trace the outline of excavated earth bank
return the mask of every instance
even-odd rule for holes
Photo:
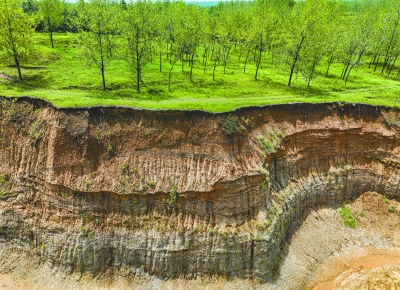
[[[399,199],[400,143],[400,115],[398,111],[365,105],[317,104],[295,104],[241,109],[231,113],[217,114],[195,111],[148,111],[122,108],[57,109],[45,101],[22,97],[16,101],[1,98],[0,158],[0,273],[24,276],[29,271],[33,283],[71,289],[85,285],[91,289],[132,287],[175,288],[180,284],[184,288],[232,288],[303,289],[315,285],[320,266],[331,256],[359,249],[397,250],[399,238],[391,226],[398,226],[397,219],[388,227],[374,226],[385,224],[388,210],[373,223],[364,225],[361,219],[358,228],[351,229],[343,225],[336,208],[373,193],[381,200]],[[398,217],[396,204],[389,214]],[[8,290],[12,282],[0,286]]]

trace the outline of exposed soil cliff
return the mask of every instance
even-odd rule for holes
[[[3,99],[1,103],[0,178],[0,245],[3,265],[8,251],[28,253],[55,271],[66,275],[119,276],[142,278],[152,275],[162,278],[190,279],[219,276],[256,279],[266,282],[275,280],[284,254],[284,246],[307,213],[308,208],[326,206],[335,207],[356,198],[367,191],[375,191],[391,198],[398,198],[400,181],[399,112],[365,105],[313,104],[296,104],[242,109],[229,114],[214,114],[202,112],[160,111],[142,111],[125,108],[58,109],[41,100],[22,98],[15,102]]]

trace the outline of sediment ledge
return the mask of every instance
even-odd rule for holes
[[[399,138],[400,114],[397,110],[360,104],[294,104],[247,108],[220,114],[197,111],[151,111],[112,107],[80,109],[59,109],[42,100],[30,98],[20,98],[15,101],[3,98],[1,102],[0,179],[0,249],[16,248],[37,257],[55,271],[71,275],[75,273],[89,274],[94,277],[114,273],[128,277],[151,276],[188,279],[216,276],[258,279],[265,282],[273,281],[281,262],[283,245],[298,227],[309,208],[324,206],[336,207],[370,190],[398,199],[400,158]]]

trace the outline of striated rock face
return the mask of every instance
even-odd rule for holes
[[[1,99],[0,159],[0,248],[27,252],[38,257],[56,271],[68,274],[112,275],[116,273],[130,277],[158,276],[164,278],[192,278],[217,275],[270,280],[278,267],[282,246],[299,224],[307,208],[319,206],[337,206],[368,191],[384,193],[391,198],[398,198],[400,177],[399,112],[365,105],[313,104],[295,104],[243,109],[227,114],[213,114],[204,112],[146,111],[122,108],[58,109],[40,99],[21,98],[15,101]]]

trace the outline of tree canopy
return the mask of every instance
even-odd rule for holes
[[[97,67],[101,76],[102,88],[106,89],[106,74],[108,65],[115,59],[125,59],[132,76],[132,83],[138,93],[146,79],[146,68],[158,58],[160,75],[164,66],[168,66],[168,76],[165,82],[169,90],[173,89],[172,74],[175,65],[179,64],[182,73],[186,73],[190,81],[196,78],[193,72],[193,67],[201,67],[204,73],[212,66],[212,80],[216,79],[218,66],[226,75],[232,62],[241,62],[244,74],[248,74],[251,63],[255,81],[259,78],[261,68],[283,72],[287,75],[287,86],[292,87],[295,79],[302,78],[310,85],[315,77],[329,77],[331,63],[342,63],[343,69],[340,76],[346,84],[351,73],[369,57],[369,67],[389,75],[394,71],[400,52],[400,2],[395,0],[368,0],[349,2],[330,0],[258,0],[251,2],[220,2],[216,7],[204,8],[179,1],[171,2],[93,0],[70,3],[60,0],[0,0],[1,55],[4,62],[13,61],[22,81],[21,62],[34,45],[30,37],[34,27],[38,32],[45,32],[49,34],[51,46],[54,47],[53,33],[66,30],[77,35],[79,39],[80,57],[85,65]],[[317,72],[324,66],[324,73]]]

